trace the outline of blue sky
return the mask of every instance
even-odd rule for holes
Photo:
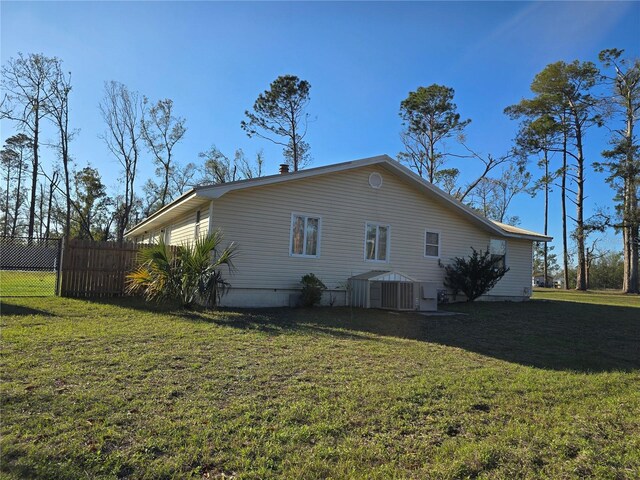
[[[394,157],[401,150],[399,104],[411,90],[437,82],[455,88],[459,113],[473,121],[467,129],[467,143],[478,151],[498,155],[509,150],[517,125],[502,114],[504,107],[530,95],[529,86],[535,74],[553,61],[595,60],[603,48],[623,48],[631,56],[640,56],[640,3],[610,2],[529,3],[525,2],[327,3],[99,2],[1,2],[1,63],[20,52],[37,52],[60,57],[72,75],[72,124],[80,131],[72,146],[72,154],[79,167],[89,163],[99,168],[107,185],[118,189],[118,166],[99,137],[104,128],[98,109],[105,80],[117,80],[152,99],[173,98],[177,114],[187,119],[187,136],[175,150],[179,162],[198,161],[198,153],[215,144],[230,157],[239,146],[250,156],[263,147],[266,154],[268,173],[276,173],[282,151],[263,140],[248,138],[238,125],[257,97],[278,75],[292,73],[312,83],[309,113],[317,118],[310,126],[308,137],[315,166],[386,153]],[[520,216],[523,228],[542,230],[542,199],[522,195],[515,201],[509,214]],[[611,204],[612,193],[600,174],[589,170],[586,185],[588,211]],[[596,161],[606,144],[605,130],[588,132],[587,161]],[[148,154],[143,162],[139,185],[154,171]],[[550,231],[560,245],[560,216],[553,214]],[[466,179],[472,179],[477,169],[467,163],[459,165]],[[2,122],[2,139],[13,133],[11,124]],[[620,248],[609,233],[607,247]],[[554,194],[552,212],[559,212],[559,201]],[[53,152],[44,150],[47,163],[54,160]]]

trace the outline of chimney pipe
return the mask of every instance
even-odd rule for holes
[[[280,166],[279,172],[280,174],[284,174],[289,173],[289,165],[285,163],[282,164],[280,164],[279,168]]]

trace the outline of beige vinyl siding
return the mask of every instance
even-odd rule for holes
[[[154,230],[149,232],[145,232],[145,233],[135,237],[134,241],[138,243],[145,244],[153,244],[157,243],[161,237],[163,228],[159,230]]]
[[[196,222],[196,213],[198,209],[195,209],[188,213],[175,222],[169,227],[171,230],[170,245],[183,245],[195,240]],[[204,206],[200,208],[200,235],[202,236],[208,234],[209,220],[209,211],[208,206]]]
[[[209,230],[209,208],[208,203],[198,209],[194,209],[171,223],[163,225],[160,229],[145,233],[136,237],[136,241],[140,243],[157,243],[166,230],[170,231],[169,243],[172,245],[183,245],[189,242],[193,242],[195,238],[196,226],[196,212],[200,209],[200,235],[203,236],[207,234]]]
[[[227,240],[238,242],[239,255],[235,262],[237,272],[229,278],[233,288],[252,289],[285,289],[300,288],[299,281],[304,274],[313,272],[331,289],[342,288],[349,277],[371,270],[396,270],[422,281],[443,282],[444,270],[438,263],[447,264],[454,256],[468,256],[471,252],[470,247],[486,250],[493,235],[477,226],[445,204],[430,198],[383,167],[370,166],[278,184],[235,191],[214,200],[214,228],[221,227]],[[493,290],[490,295],[509,296],[522,296],[531,285],[531,241],[507,239],[507,264],[511,269]],[[320,235],[321,255],[317,258],[292,257],[289,252],[291,217],[292,212],[316,215],[323,219]],[[364,256],[365,222],[372,222],[390,225],[389,236],[390,247],[388,262],[366,262]],[[424,256],[425,229],[440,232],[440,259]],[[370,188],[368,181],[369,175],[375,171],[382,175],[383,183],[379,189]]]
[[[158,231],[151,231],[143,236],[143,239],[142,243],[149,244],[153,244],[158,243],[160,236],[160,232]]]

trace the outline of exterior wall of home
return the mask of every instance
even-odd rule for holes
[[[148,233],[137,236],[135,240],[140,243],[157,243],[167,229],[170,231],[169,240],[169,245],[182,245],[189,242],[193,242],[195,238],[197,211],[200,210],[200,236],[204,236],[208,233],[209,223],[209,210],[208,205],[193,210],[182,216],[177,220],[158,229]]]
[[[149,232],[148,232],[139,236],[134,239],[137,243],[149,244],[156,243],[159,241],[160,237],[161,234],[159,230],[154,230]]]
[[[200,210],[200,217],[199,228],[200,236],[204,236],[208,233],[209,221],[209,211],[208,205],[192,211],[185,215],[178,221],[171,225],[171,232],[170,245],[181,245],[189,242],[193,242],[195,238],[196,226],[197,211]]]
[[[449,263],[452,257],[470,255],[470,247],[487,250],[490,238],[498,238],[436,199],[432,199],[380,165],[376,165],[273,185],[233,191],[213,201],[213,228],[222,228],[227,241],[236,241],[240,250],[235,262],[236,272],[228,278],[233,288],[223,301],[228,306],[288,305],[290,295],[300,288],[299,281],[304,274],[313,272],[332,290],[342,290],[349,277],[372,270],[397,270],[421,281],[443,283],[444,269],[439,265]],[[527,299],[531,292],[532,244],[531,240],[507,239],[507,265],[511,269],[485,299]],[[320,253],[318,258],[293,257],[289,255],[292,212],[321,216]],[[367,221],[388,224],[390,228],[390,254],[387,262],[369,262],[364,259],[365,225]],[[440,258],[424,257],[425,230],[440,232]],[[372,171],[382,174],[383,184],[379,189],[370,188],[368,180]],[[344,302],[344,295],[336,295],[338,304]]]

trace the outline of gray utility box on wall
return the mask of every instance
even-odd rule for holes
[[[419,310],[422,311],[437,311],[438,297],[438,291],[439,285],[434,282],[421,282],[420,285]]]

